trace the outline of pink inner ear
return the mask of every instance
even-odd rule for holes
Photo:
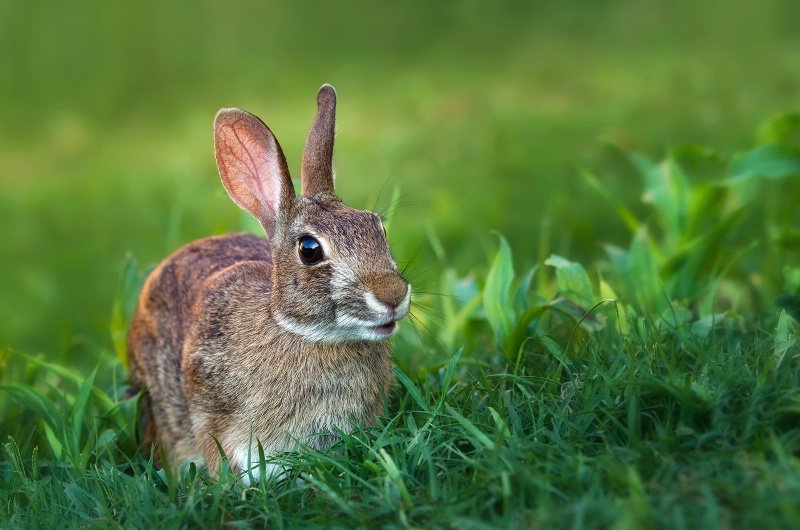
[[[259,119],[239,109],[223,109],[217,116],[215,123],[215,144],[217,163],[223,183],[229,195],[235,203],[261,221],[264,225],[273,225],[281,206],[281,200],[287,192],[284,188],[290,182],[283,155],[277,142],[271,132]]]

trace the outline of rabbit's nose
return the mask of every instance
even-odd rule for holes
[[[409,292],[409,284],[401,277],[395,273],[384,274],[372,276],[367,283],[368,288],[370,289],[377,300],[394,310],[404,302]]]

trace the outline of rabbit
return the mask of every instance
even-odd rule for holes
[[[260,222],[267,238],[245,233],[209,237],[183,246],[154,269],[143,286],[130,327],[128,345],[131,382],[134,388],[145,389],[142,401],[145,445],[159,465],[161,453],[176,461],[203,461],[213,471],[220,462],[218,443],[235,471],[258,479],[258,442],[267,456],[297,448],[298,442],[319,450],[337,441],[337,431],[351,432],[356,424],[371,425],[384,409],[384,400],[393,380],[389,341],[410,311],[411,289],[392,256],[381,219],[376,213],[349,208],[335,195],[333,165],[336,91],[326,83],[317,94],[318,111],[305,144],[301,169],[301,193],[296,196],[282,149],[268,127],[258,117],[234,108],[220,110],[214,121],[215,156],[221,179],[231,199]]]

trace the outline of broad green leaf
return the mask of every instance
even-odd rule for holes
[[[759,177],[771,179],[780,179],[793,176],[800,176],[800,149],[780,144],[766,144],[751,150],[736,154],[732,159],[730,177],[724,182],[731,184]]]
[[[559,290],[563,296],[578,304],[587,310],[594,305],[595,299],[589,278],[583,267],[578,263],[570,261],[558,255],[552,255],[545,261],[545,265],[551,266],[555,268]]]
[[[664,229],[668,245],[674,245],[679,239],[685,227],[689,209],[689,185],[686,177],[681,167],[675,160],[669,158],[643,175],[645,180],[645,191],[642,197],[643,202],[650,204],[656,209],[657,217]]]
[[[539,266],[533,266],[520,282],[516,289],[513,300],[514,309],[516,315],[523,311],[529,306],[528,295],[532,282],[534,276]]]
[[[658,262],[647,227],[643,226],[634,236],[627,254],[627,263],[628,267],[625,273],[625,283],[629,298],[636,301],[638,307],[650,312],[658,312],[663,298],[661,279],[658,270]]]
[[[514,277],[513,263],[511,250],[505,238],[499,235],[500,247],[493,262],[487,277],[483,295],[483,304],[487,319],[494,333],[496,340],[500,343],[503,337],[507,336],[511,331],[514,319],[514,313],[513,306],[509,291]]]

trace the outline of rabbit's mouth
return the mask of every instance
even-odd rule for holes
[[[393,334],[397,326],[397,321],[390,321],[390,322],[377,326],[373,328],[378,334],[383,335],[387,337]]]

